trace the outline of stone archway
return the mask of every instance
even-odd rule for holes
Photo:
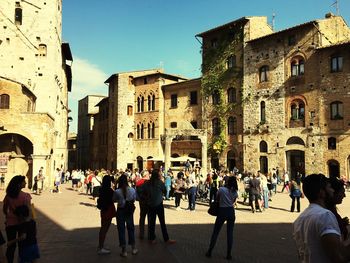
[[[7,158],[8,162],[2,162],[1,171],[5,176],[5,185],[9,182],[13,176],[18,175],[22,175],[26,176],[28,183],[28,188],[32,187],[33,170],[32,167],[33,163],[32,159],[33,149],[33,143],[27,138],[19,134],[10,133],[0,135],[0,154],[3,159]]]

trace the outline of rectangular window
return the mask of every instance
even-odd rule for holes
[[[18,7],[16,8],[15,9],[15,24],[18,25],[22,25],[22,8]]]
[[[190,94],[190,104],[193,105],[197,105],[198,103],[197,99],[198,101],[197,91],[191,91]]]
[[[170,125],[171,128],[177,128],[177,122],[171,122]]]
[[[331,72],[338,72],[342,71],[343,63],[343,57],[339,56],[334,56],[336,57],[332,57],[331,62]]]
[[[178,101],[177,100],[177,94],[172,94],[171,97],[171,108],[176,108],[177,106]]]
[[[129,116],[133,115],[133,106],[129,106],[131,105],[127,106],[127,115]]]

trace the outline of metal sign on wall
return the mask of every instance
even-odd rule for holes
[[[7,172],[7,168],[9,159],[9,156],[7,155],[0,155],[0,173],[5,173]]]

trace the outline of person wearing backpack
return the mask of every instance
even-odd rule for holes
[[[119,177],[118,182],[118,189],[114,193],[114,201],[118,202],[117,213],[117,224],[119,240],[120,246],[122,249],[120,256],[123,257],[127,257],[126,243],[125,228],[127,228],[128,234],[128,243],[132,248],[132,255],[137,255],[138,251],[135,245],[135,231],[133,215],[134,213],[135,207],[134,203],[136,199],[136,190],[128,185],[128,179],[125,173]]]
[[[114,191],[111,187],[111,178],[112,177],[108,176],[103,177],[103,178],[101,187],[99,191],[99,197],[97,201],[97,207],[100,211],[101,223],[101,227],[99,233],[99,237],[98,254],[101,255],[110,254],[110,250],[105,248],[104,245],[105,238],[111,224],[112,219],[114,218],[116,213],[113,200]]]

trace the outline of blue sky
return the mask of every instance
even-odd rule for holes
[[[324,18],[325,14],[329,12],[336,13],[336,9],[331,6],[334,0],[264,0],[175,0],[105,0],[101,1],[91,0],[63,0],[63,40],[69,42],[74,57],[73,68],[73,90],[70,95],[69,106],[72,111],[73,122],[71,124],[70,131],[77,131],[77,101],[90,94],[96,94],[107,95],[107,87],[103,82],[113,73],[144,69],[163,67],[167,73],[182,75],[189,78],[200,76],[201,57],[200,52],[200,45],[194,36],[199,33],[245,16],[267,16],[270,23],[275,12],[275,30],[279,30],[312,20]],[[340,13],[350,26],[350,0],[339,0]]]

